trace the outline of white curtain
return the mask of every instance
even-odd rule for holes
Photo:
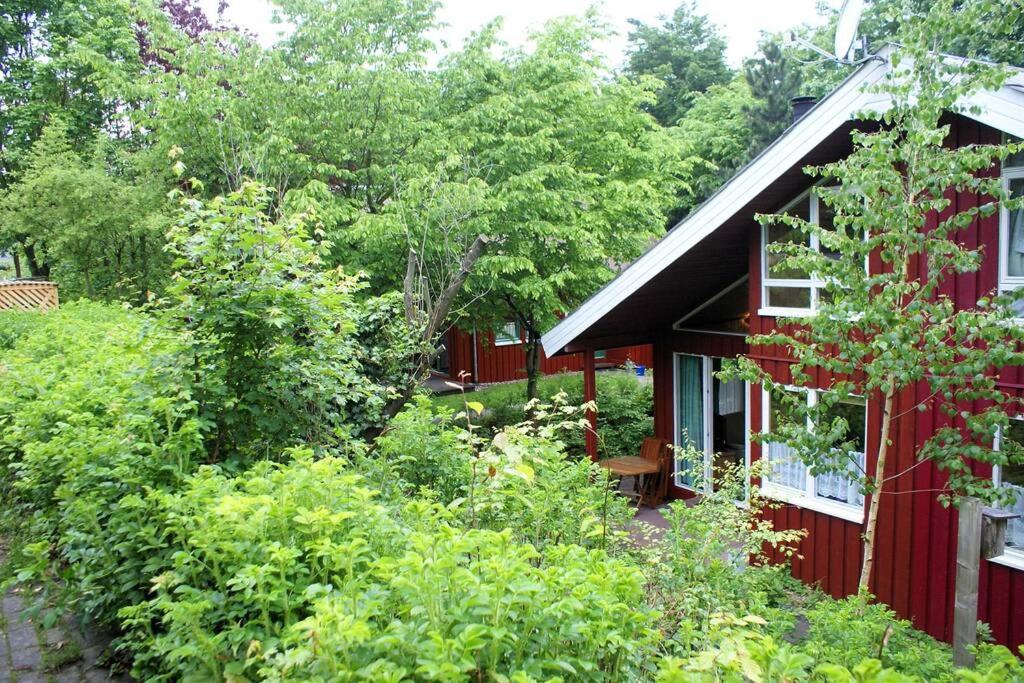
[[[734,380],[722,383],[720,381],[718,395],[718,414],[723,416],[741,412],[744,408],[744,387],[743,380]]]
[[[767,454],[769,466],[768,478],[773,483],[797,489],[802,491],[806,489],[806,478],[807,474],[806,467],[798,457],[793,449],[783,443],[765,443],[764,448]]]

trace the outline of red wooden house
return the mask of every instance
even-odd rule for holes
[[[508,323],[497,333],[489,331],[466,331],[456,327],[449,330],[444,337],[445,350],[435,367],[435,374],[451,379],[473,384],[486,384],[524,379],[526,359],[523,334],[515,323]],[[651,345],[640,345],[627,347],[596,351],[598,365],[620,367],[629,363],[650,367],[653,361]],[[569,353],[550,358],[541,352],[541,372],[546,375],[562,372],[580,372],[583,368],[583,353]]]
[[[851,152],[851,130],[864,124],[853,119],[855,112],[885,104],[864,90],[890,70],[891,47],[863,65],[639,259],[542,338],[546,352],[556,358],[565,353],[583,353],[588,400],[594,398],[593,349],[650,343],[653,347],[656,434],[677,444],[685,437],[704,453],[704,468],[713,487],[714,465],[721,460],[749,463],[767,456],[771,465],[761,484],[764,492],[786,503],[771,513],[777,528],[803,528],[809,532],[792,567],[793,574],[839,598],[855,591],[860,569],[865,500],[844,476],[813,477],[799,461],[787,460],[784,445],[752,444],[748,434],[761,432],[772,418],[771,400],[761,387],[723,383],[713,375],[723,359],[751,353],[745,335],[772,331],[778,316],[813,312],[817,295],[814,281],[779,272],[766,257],[765,244],[775,237],[754,220],[756,213],[799,212],[812,221],[829,220],[803,167],[839,160]],[[882,494],[872,593],[931,635],[949,641],[952,635],[957,512],[940,506],[932,490],[942,488],[943,474],[928,463],[888,482]],[[971,243],[984,246],[986,260],[981,271],[947,281],[947,294],[968,306],[994,290],[1024,286],[1024,212],[1003,212],[975,222],[965,234]],[[981,563],[979,618],[990,624],[996,640],[1013,648],[1024,643],[1024,521],[1011,521],[1005,554]],[[952,145],[993,142],[1005,135],[1024,137],[1024,73],[997,92],[978,93],[963,114],[950,115]],[[906,410],[928,394],[900,396],[891,472],[903,472],[914,463],[914,449],[945,423],[944,413]],[[864,424],[863,456],[870,463],[878,451],[868,435],[877,434],[882,412],[874,400],[842,406],[850,425]],[[783,348],[759,348],[753,356],[782,383],[789,381],[789,365]],[[978,471],[1000,484],[1019,487],[1018,509],[1024,510],[1024,467]],[[994,169],[1015,192],[1024,192],[1024,157]],[[698,494],[676,464],[670,491],[680,497]],[[1024,374],[1015,369],[1000,376],[1006,392],[1024,392]],[[966,193],[955,198],[961,207],[980,201]]]

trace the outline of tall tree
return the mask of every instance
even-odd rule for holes
[[[130,4],[125,0],[14,0],[5,3],[0,15],[0,173],[0,191],[14,183],[25,163],[30,150],[48,122],[58,116],[63,119],[69,141],[79,152],[91,145],[97,132],[107,128],[119,102],[102,88],[105,73],[114,68],[137,72],[138,52]],[[49,265],[28,240],[20,238],[12,245],[23,251],[32,275],[47,275]]]
[[[1024,292],[1002,295],[994,291],[974,304],[949,298],[944,291],[951,278],[978,271],[984,258],[995,258],[963,234],[1001,208],[1020,210],[1024,197],[1011,198],[999,179],[989,172],[994,162],[1022,150],[1021,144],[946,146],[950,130],[947,113],[957,110],[964,98],[981,89],[998,88],[1007,72],[981,63],[946,59],[935,50],[965,16],[953,12],[953,0],[940,0],[924,14],[907,15],[899,26],[900,47],[893,57],[893,70],[875,91],[892,99],[892,109],[885,114],[865,113],[863,117],[882,123],[875,132],[854,133],[854,152],[845,160],[808,170],[833,188],[818,192],[822,218],[816,224],[792,215],[762,216],[763,224],[791,230],[790,237],[770,246],[781,267],[812,275],[818,291],[816,312],[772,333],[751,338],[751,346],[782,345],[792,355],[792,384],[811,387],[814,376],[832,378],[814,403],[783,390],[753,359],[740,362],[742,376],[767,386],[790,419],[777,421],[759,440],[788,443],[815,473],[844,475],[857,481],[870,500],[866,522],[860,588],[867,591],[871,580],[880,501],[907,470],[896,471],[889,458],[897,425],[914,420],[917,410],[940,410],[951,423],[917,448],[915,462],[931,461],[949,476],[942,497],[948,503],[965,494],[994,498],[1008,495],[977,475],[972,464],[1022,462],[1020,450],[994,451],[993,438],[1022,408],[1020,399],[1005,395],[998,385],[1000,368],[1024,364],[1024,330],[1012,305]],[[876,459],[859,462],[854,444],[859,438],[838,407],[853,395],[881,405],[881,422],[866,443],[879,445]],[[968,205],[953,202],[958,193],[989,199]],[[997,3],[978,3],[975,11],[991,12]]]
[[[85,297],[142,301],[148,291],[159,291],[168,276],[163,234],[169,224],[164,193],[168,181],[136,168],[137,159],[103,134],[99,134],[87,152],[80,154],[73,150],[67,127],[60,119],[48,125],[24,159],[18,180],[0,198],[0,245],[18,245],[47,266],[45,271],[34,270],[60,282],[63,298]]]
[[[681,141],[683,154],[700,160],[691,171],[688,190],[681,195],[679,204],[669,215],[669,224],[673,225],[694,207],[712,194],[746,162],[751,144],[751,130],[747,112],[755,103],[744,78],[738,75],[729,84],[713,86],[695,98],[692,105],[673,132]]]
[[[488,45],[479,43],[460,70],[487,76],[452,83],[449,117],[454,130],[465,130],[465,154],[478,164],[487,189],[489,204],[486,219],[493,242],[468,281],[468,296],[477,297],[470,309],[477,324],[495,329],[509,321],[517,321],[524,335],[528,397],[535,397],[540,368],[540,334],[556,322],[558,314],[574,309],[613,274],[613,269],[636,258],[651,241],[662,233],[665,212],[673,202],[689,162],[681,156],[677,142],[642,108],[655,100],[649,86],[610,78],[592,46],[601,34],[592,14],[583,19],[563,19],[548,24],[530,52],[514,50],[496,59]]]
[[[629,48],[625,73],[631,77],[654,76],[663,83],[656,100],[647,108],[662,125],[673,126],[688,112],[697,95],[708,90],[711,86],[728,82],[733,75],[725,60],[726,42],[715,25],[704,15],[697,11],[695,2],[689,0],[681,3],[670,17],[661,17],[661,25],[647,24],[636,19],[630,19]]]
[[[749,155],[753,157],[780,135],[792,120],[791,99],[798,95],[801,84],[801,75],[799,66],[792,57],[787,55],[778,36],[768,36],[760,43],[760,55],[744,62],[744,75],[755,101],[747,107],[751,137]]]

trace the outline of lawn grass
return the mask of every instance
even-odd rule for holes
[[[484,408],[526,403],[526,380],[483,386],[466,394],[465,400],[471,400],[484,404]],[[582,373],[561,373],[541,377],[538,381],[538,396],[542,399],[547,399],[561,391],[571,394],[582,394]],[[431,396],[435,405],[444,406],[457,411],[462,409],[464,399],[461,391],[450,394]]]

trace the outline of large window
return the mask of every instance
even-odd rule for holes
[[[828,255],[823,249],[816,235],[809,235],[797,228],[782,224],[773,224],[762,227],[762,313],[770,315],[794,315],[805,314],[816,309],[818,300],[823,292],[824,282],[811,274],[786,264],[786,254],[768,252],[768,246],[772,244],[802,244]],[[818,188],[803,195],[779,212],[828,228],[832,227],[835,213],[819,196],[830,189]]]
[[[996,466],[993,473],[995,485],[1009,489],[1016,499],[1004,508],[1023,516],[1009,520],[1007,529],[1006,542],[1007,555],[1019,562],[1024,564],[1024,465],[1015,464],[1003,466]],[[995,450],[1009,449],[1011,441],[1016,447],[1024,447],[1024,419],[1011,420],[1009,428],[996,436]]]
[[[866,403],[862,398],[851,397],[833,405],[827,418],[843,417],[848,425],[848,434],[855,448],[848,453],[836,452],[834,458],[847,470],[814,475],[791,447],[782,443],[766,442],[762,444],[762,453],[768,464],[762,487],[766,495],[857,522],[862,521],[864,498],[855,481],[865,466],[867,415]],[[763,391],[764,423],[768,432],[776,432],[783,420],[789,419],[781,409],[782,402],[773,400],[769,392]],[[812,406],[818,401],[819,391],[790,388],[785,390]],[[815,427],[808,421],[806,428],[810,430]]]
[[[495,345],[500,346],[518,344],[522,343],[521,329],[518,322],[507,322],[495,334]]]
[[[1000,213],[999,271],[1000,275],[999,286],[1001,292],[1013,291],[1024,285],[1024,208],[1019,208],[1011,211],[1003,207]],[[1002,176],[1004,188],[1012,197],[1024,197],[1024,151],[1008,158],[1003,165]],[[1016,306],[1021,317],[1024,317],[1024,301],[1017,301]]]

